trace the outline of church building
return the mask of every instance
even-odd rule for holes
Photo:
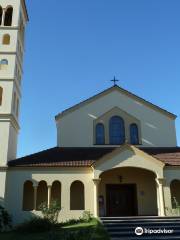
[[[13,218],[15,224],[19,223],[32,216],[40,215],[39,207],[41,203],[46,202],[49,206],[54,199],[61,204],[60,221],[80,217],[84,211],[90,211],[95,217],[108,216],[165,216],[176,214],[175,203],[180,201],[180,149],[177,145],[175,122],[177,116],[122,88],[116,84],[100,93],[59,113],[54,117],[57,128],[57,146],[37,153],[19,158],[16,158],[17,141],[19,129],[19,107],[21,96],[21,82],[24,45],[24,32],[28,17],[25,0],[0,0],[0,125],[0,204],[5,206]]]

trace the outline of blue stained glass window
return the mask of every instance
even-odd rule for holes
[[[124,121],[121,117],[117,116],[113,116],[113,118],[112,116],[109,122],[109,136],[110,144],[114,145],[123,144],[125,141],[125,132]]]
[[[96,126],[96,144],[100,144],[98,145],[102,144],[105,144],[105,140],[104,125],[102,123],[98,123]]]
[[[130,134],[131,144],[136,145],[140,144],[139,143],[139,137],[138,128],[137,124],[134,123],[130,125]]]

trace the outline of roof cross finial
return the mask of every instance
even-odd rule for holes
[[[117,85],[116,82],[120,81],[116,79],[114,75],[114,79],[112,80],[111,80],[114,84],[115,87]]]

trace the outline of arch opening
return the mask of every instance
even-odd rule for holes
[[[123,118],[122,118],[119,116],[114,116],[110,118],[109,123],[109,140],[111,145],[116,145],[123,144],[125,141],[125,127]]]
[[[84,210],[85,208],[85,203],[84,188],[84,184],[80,181],[75,181],[71,184],[70,191],[70,210]]]
[[[34,208],[34,192],[33,183],[31,181],[27,181],[24,183],[23,192],[23,211],[32,211]]]
[[[139,143],[139,133],[137,124],[134,123],[130,125],[130,141],[132,145],[138,145]]]
[[[36,208],[37,210],[41,210],[40,209],[41,204],[46,203],[47,205],[48,199],[48,192],[47,183],[44,181],[40,181],[37,188],[37,195]]]
[[[5,34],[3,37],[2,44],[5,45],[9,45],[10,43],[10,35],[9,34]]]
[[[172,181],[170,185],[171,194],[172,208],[175,209],[180,206],[180,180],[175,179],[175,180]]]
[[[2,7],[0,5],[0,25],[2,25],[2,21],[3,11]]]
[[[61,183],[58,181],[54,181],[52,185],[51,192],[51,202],[53,201],[57,201],[55,202],[59,203],[57,204],[61,206]]]
[[[13,9],[13,6],[12,8],[11,6],[7,8],[5,12],[4,25],[5,26],[11,26],[12,24]]]
[[[96,126],[96,144],[100,145],[105,144],[105,136],[104,125],[102,123],[98,123]]]
[[[157,198],[156,175],[154,172],[145,169],[132,167],[120,167],[103,172],[99,177],[101,180],[99,184],[99,216],[109,216],[113,217],[122,216],[137,216],[146,215],[157,216],[158,214]]]
[[[2,59],[0,62],[0,69],[2,70],[6,70],[8,65],[8,60],[6,59]]]

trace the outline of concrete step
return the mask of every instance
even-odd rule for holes
[[[136,229],[136,226],[120,226],[122,225],[116,226],[106,226],[105,224],[105,228],[110,232],[119,230],[120,231],[131,231]],[[176,226],[172,224],[171,225],[165,226],[164,225],[160,226],[150,226],[151,229],[164,228],[169,229],[180,230],[180,226]],[[149,228],[149,226],[140,226],[142,227]]]
[[[121,238],[121,237],[116,238],[116,237],[111,238],[111,240],[180,240],[180,236],[168,237],[162,236],[164,237],[160,236],[156,236],[146,237],[139,236],[141,237],[135,236],[131,237],[125,237]]]
[[[153,217],[126,217],[128,218],[122,217],[115,217],[117,218],[111,217],[112,218],[105,217],[101,218],[101,220],[108,232],[112,240],[133,240],[140,239],[145,240],[147,239],[152,240],[150,239],[157,240],[171,240],[176,239],[180,240],[180,218],[176,217],[155,217],[151,216]],[[144,228],[153,230],[164,229],[169,230],[173,230],[173,233],[152,233],[150,234],[146,233],[142,234],[144,235],[138,236],[135,234],[135,230],[137,227],[141,227],[145,230]]]
[[[110,219],[117,219],[126,220],[130,219],[130,220],[134,219],[138,220],[143,219],[149,219],[147,220],[154,219],[160,219],[162,220],[167,219],[171,219],[175,220],[173,219],[179,219],[180,221],[180,217],[176,216],[168,216],[164,217],[158,216],[132,216],[128,217],[129,216],[125,217],[101,217],[99,218],[103,220]]]
[[[125,223],[126,222],[115,222],[117,223],[112,222],[104,223],[103,221],[104,226],[111,227],[111,226],[122,227],[126,226],[129,227],[129,226],[132,227],[142,226],[146,227],[153,226],[168,226],[166,227],[173,226],[179,226],[180,228],[180,223],[170,222],[162,222],[164,223],[160,222],[132,222],[134,223],[129,222]]]

